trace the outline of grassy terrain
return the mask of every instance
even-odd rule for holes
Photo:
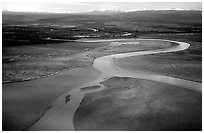
[[[50,106],[53,101],[64,93],[79,85],[92,81],[98,76],[99,72],[90,66],[95,58],[107,55],[126,52],[149,50],[169,47],[175,44],[157,41],[138,41],[135,43],[124,43],[120,45],[116,42],[113,43],[109,42],[87,43],[77,42],[74,40],[82,38],[107,39],[114,38],[118,39],[125,38],[157,38],[175,40],[188,42],[192,45],[189,49],[181,52],[160,54],[134,58],[124,58],[124,65],[136,70],[140,67],[134,65],[136,61],[141,64],[140,68],[143,69],[190,80],[201,81],[202,61],[202,40],[201,36],[202,26],[202,11],[142,11],[137,12],[105,14],[95,13],[96,12],[81,14],[58,14],[36,13],[25,13],[3,12],[2,15],[2,77],[3,83],[24,81],[25,80],[32,80],[27,82],[3,84],[2,91],[2,124],[3,130],[28,130],[45,112]],[[201,94],[196,92],[176,87],[149,81],[126,78],[113,78],[106,81],[102,82],[107,88],[103,91],[86,95],[77,111],[74,119],[74,123],[77,130],[201,130]],[[88,90],[98,88],[98,86],[92,86],[81,90]],[[41,77],[48,77],[36,80],[31,79],[41,78]],[[50,76],[57,73],[59,73],[55,76]],[[148,67],[150,63],[152,67]]]
[[[54,74],[65,69],[69,69],[73,67],[85,66],[90,65],[94,58],[109,54],[125,52],[137,51],[136,47],[133,50],[133,45],[127,45],[115,46],[101,47],[104,45],[97,43],[97,46],[87,43],[80,44],[72,41],[81,38],[98,38],[102,39],[113,38],[136,38],[140,37],[151,38],[153,34],[162,33],[175,34],[176,38],[171,38],[176,40],[177,36],[175,33],[184,34],[200,34],[202,30],[201,11],[140,11],[138,12],[128,12],[108,13],[94,12],[78,14],[63,14],[41,13],[29,13],[7,12],[2,12],[2,27],[3,71],[3,82],[15,82],[24,80],[28,80]],[[151,49],[151,44],[145,46],[141,49],[141,45],[138,50],[147,50]],[[98,49],[90,52],[89,51],[94,49]],[[159,38],[156,35],[155,38]],[[156,43],[152,44],[152,45],[156,45]],[[169,38],[165,36],[164,38]]]
[[[111,43],[112,42],[100,43],[90,43],[74,42],[55,44],[47,44],[31,46],[3,47],[3,81],[9,80],[14,82],[17,81],[21,81],[25,78],[29,78],[31,79],[36,77],[47,76],[47,74],[51,74],[60,71],[64,69],[69,69],[68,71],[64,71],[54,76],[49,77],[35,80],[27,82],[4,84],[2,94],[3,100],[3,130],[28,130],[31,125],[36,122],[50,106],[50,105],[54,100],[65,92],[83,83],[94,79],[98,73],[96,70],[91,67],[93,59],[102,56],[111,54],[124,52],[157,49],[163,47],[171,47],[172,44],[168,42],[163,42],[157,41],[153,42],[149,41],[137,41],[137,43],[133,43],[131,40],[127,45],[126,41],[121,41],[123,42],[120,46],[117,42]],[[86,88],[82,88],[82,91],[98,88],[100,86],[93,86]]]
[[[49,43],[63,42],[70,41],[80,38],[130,38],[149,33],[200,33],[202,30],[202,11],[137,11],[139,12],[134,12],[109,13],[104,14],[98,13],[67,14],[60,14],[38,13],[26,13],[4,12],[2,14],[2,26],[3,46],[29,45]]]
[[[74,123],[76,130],[100,130],[104,131],[109,130],[125,130],[132,131],[130,130],[138,131],[136,130],[143,131],[155,130],[174,131],[198,130],[202,130],[202,93],[194,91],[161,83],[146,80],[142,80],[124,77],[114,77],[102,82],[102,84],[106,87],[103,91],[91,93],[86,95],[80,105],[75,114],[74,119]]]
[[[124,41],[120,44],[117,42],[110,43],[112,42],[101,43],[103,42],[94,43],[70,42],[54,44],[46,44],[30,46],[30,45],[7,47],[3,47],[3,54],[2,58],[3,64],[3,74],[2,78],[4,83],[13,82],[17,82],[25,80],[30,80],[51,75],[62,71],[78,67],[83,67],[91,65],[93,61],[96,57],[118,53],[137,51],[145,50],[149,50],[161,48],[170,47],[172,44],[168,42],[154,41],[155,42],[147,41],[137,41],[136,43],[130,40],[128,44]]]
[[[32,79],[41,77],[53,74],[61,71],[67,69],[90,65],[93,61],[93,57],[89,56],[86,56],[87,52],[97,47],[101,47],[107,44],[99,43],[93,43],[87,43],[67,42],[69,43],[49,44],[30,46],[7,47],[3,47],[3,55],[2,59],[3,63],[3,82],[12,82],[21,81],[25,79]]]
[[[134,69],[153,72],[160,74],[179,78],[196,81],[198,82],[202,82],[202,47],[201,34],[183,34],[179,35],[173,34],[165,34],[157,35],[156,34],[152,35],[142,36],[145,38],[158,38],[174,40],[186,42],[191,44],[191,46],[186,50],[178,52],[165,53],[152,55],[141,56],[124,58],[119,60],[115,62],[118,66],[123,67],[134,70]]]

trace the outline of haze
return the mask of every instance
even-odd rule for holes
[[[15,2],[11,1],[7,1],[9,2],[4,2],[2,8],[4,10],[12,11],[31,12],[46,12],[67,13],[72,13],[87,12],[97,10],[101,11],[110,10],[130,11],[143,10],[202,10],[202,6],[201,2],[157,2],[156,4],[152,2],[101,2],[73,2],[58,2],[53,1],[49,2],[44,1],[30,2],[23,2],[17,1]]]

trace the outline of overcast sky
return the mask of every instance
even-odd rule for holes
[[[65,1],[56,0],[46,1],[42,0],[38,1],[33,1],[29,2],[16,0],[14,0],[18,2],[9,1],[5,2],[5,0],[2,5],[2,9],[4,10],[15,11],[21,11],[42,12],[66,12],[70,13],[83,12],[87,12],[95,10],[101,10],[99,11],[110,10],[133,11],[138,10],[149,10],[176,9],[197,10],[202,10],[202,6],[201,2],[155,2],[105,2],[69,2],[69,0]]]

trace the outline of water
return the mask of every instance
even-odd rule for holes
[[[30,130],[38,130],[43,131],[41,130],[53,131],[57,130],[57,131],[61,130],[62,131],[69,131],[74,130],[73,119],[74,115],[84,96],[88,93],[90,93],[100,91],[104,89],[104,86],[99,83],[113,76],[128,77],[143,79],[150,80],[182,87],[189,89],[198,91],[202,91],[202,84],[200,83],[195,82],[167,76],[162,75],[158,75],[140,71],[136,71],[132,72],[132,71],[120,68],[116,66],[113,62],[113,60],[122,58],[126,57],[153,54],[179,51],[187,49],[190,45],[190,44],[182,42],[173,41],[167,40],[162,40],[160,41],[164,41],[173,42],[179,44],[179,45],[168,48],[148,51],[134,52],[118,54],[110,55],[98,58],[94,60],[93,65],[95,68],[101,72],[101,74],[95,81],[85,84],[73,89],[67,93],[63,95],[53,102],[51,106],[53,107],[46,112],[45,112],[44,116],[32,126]],[[83,90],[82,92],[81,88],[92,86],[96,85],[101,87],[99,88],[88,90]],[[161,40],[159,39],[138,39],[135,41],[142,40]],[[97,43],[97,40],[93,41]],[[100,43],[103,40],[99,40]],[[116,40],[111,40],[114,41],[118,41]]]

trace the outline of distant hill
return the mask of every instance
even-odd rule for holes
[[[105,11],[101,12],[99,11],[95,11],[87,13],[83,13],[67,14],[63,13],[59,14],[54,13],[50,13],[18,12],[13,12],[3,11],[2,14],[2,23],[5,24],[17,24],[36,23],[51,23],[55,24],[57,23],[64,24],[75,23],[73,24],[87,23],[85,22],[92,23],[102,23],[117,22],[140,23],[147,22],[156,23],[177,24],[192,24],[201,25],[202,23],[202,11],[184,10],[185,11],[169,10],[159,10],[157,11],[138,11],[132,12],[110,11]]]
[[[81,13],[83,14],[96,15],[111,15],[121,13],[123,12],[119,10],[106,10],[102,11],[98,10],[96,10],[89,12],[85,13]]]

